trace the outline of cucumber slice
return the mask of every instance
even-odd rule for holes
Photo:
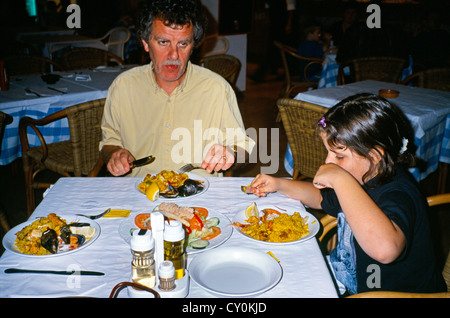
[[[199,240],[192,241],[190,244],[191,247],[195,249],[201,249],[205,248],[210,245],[209,241],[199,239]]]
[[[216,226],[220,223],[220,219],[217,217],[212,217],[208,219],[207,220],[204,225],[209,228],[215,226]]]

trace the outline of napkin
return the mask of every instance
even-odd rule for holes
[[[32,87],[28,88],[29,92],[25,91],[25,95],[29,96],[33,96],[37,97],[37,95],[40,95],[40,97],[44,97],[53,96],[60,94],[58,92],[45,89],[37,88],[30,88]]]
[[[111,209],[110,212],[109,212],[105,215],[102,217],[128,217],[131,211],[132,210],[115,209]]]
[[[76,74],[75,79],[77,81],[91,81],[91,76],[88,74]]]

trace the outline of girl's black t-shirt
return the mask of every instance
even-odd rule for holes
[[[379,290],[422,293],[441,292],[446,291],[446,286],[441,273],[436,267],[436,262],[430,232],[426,201],[411,174],[400,167],[396,167],[396,173],[391,182],[375,187],[376,179],[369,181],[364,187],[367,193],[388,217],[403,231],[406,241],[405,248],[400,256],[393,262],[389,264],[383,264],[376,261],[367,255],[359,245],[356,239],[353,240],[356,260],[357,293]],[[322,207],[325,212],[333,216],[343,212],[333,189],[322,189]],[[373,279],[379,279],[379,284],[374,284]]]

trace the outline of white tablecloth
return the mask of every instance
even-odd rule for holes
[[[64,256],[44,258],[31,258],[7,251],[0,257],[0,297],[43,297],[80,296],[107,297],[116,284],[123,281],[129,281],[131,273],[131,259],[130,246],[119,236],[118,228],[125,218],[102,218],[97,220],[101,228],[101,235],[93,244],[80,251]],[[61,178],[46,195],[31,217],[44,216],[51,212],[59,214],[87,213],[96,214],[107,208],[128,209],[133,210],[128,218],[133,218],[138,213],[151,211],[159,202],[151,202],[134,187],[140,178]],[[248,239],[233,230],[231,237],[219,247],[234,246],[246,247],[264,252],[271,251],[280,261],[283,271],[282,279],[276,287],[257,297],[283,298],[312,297],[337,297],[337,292],[328,268],[315,238],[296,244],[281,246],[271,246]],[[201,206],[213,211],[220,212],[232,220],[235,213],[244,209],[254,200],[258,205],[265,204],[291,206],[301,211],[305,209],[299,202],[276,193],[271,194],[264,199],[242,193],[239,186],[249,184],[252,178],[209,178],[210,186],[208,191],[199,196],[178,201],[179,205]],[[104,272],[105,276],[98,277],[80,276],[76,278],[69,276],[30,274],[5,274],[4,270],[9,267],[66,270],[70,265],[83,270],[91,270]],[[188,297],[215,297],[200,287],[191,279]],[[189,255],[188,265],[197,254]],[[127,297],[127,292],[123,291],[120,296]]]

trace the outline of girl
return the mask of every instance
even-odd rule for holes
[[[414,156],[414,136],[408,120],[399,108],[379,96],[365,93],[348,97],[330,109],[318,123],[318,131],[328,152],[325,162],[319,169],[314,178],[313,183],[271,177],[266,175],[258,175],[252,182],[253,193],[259,196],[264,196],[268,193],[277,191],[300,201],[311,208],[322,209],[327,213],[338,218],[338,246],[330,253],[330,259],[338,281],[346,287],[346,295],[377,290],[412,292],[440,292],[446,289],[442,276],[436,269],[426,210],[427,205],[414,180],[404,166],[413,164]]]

